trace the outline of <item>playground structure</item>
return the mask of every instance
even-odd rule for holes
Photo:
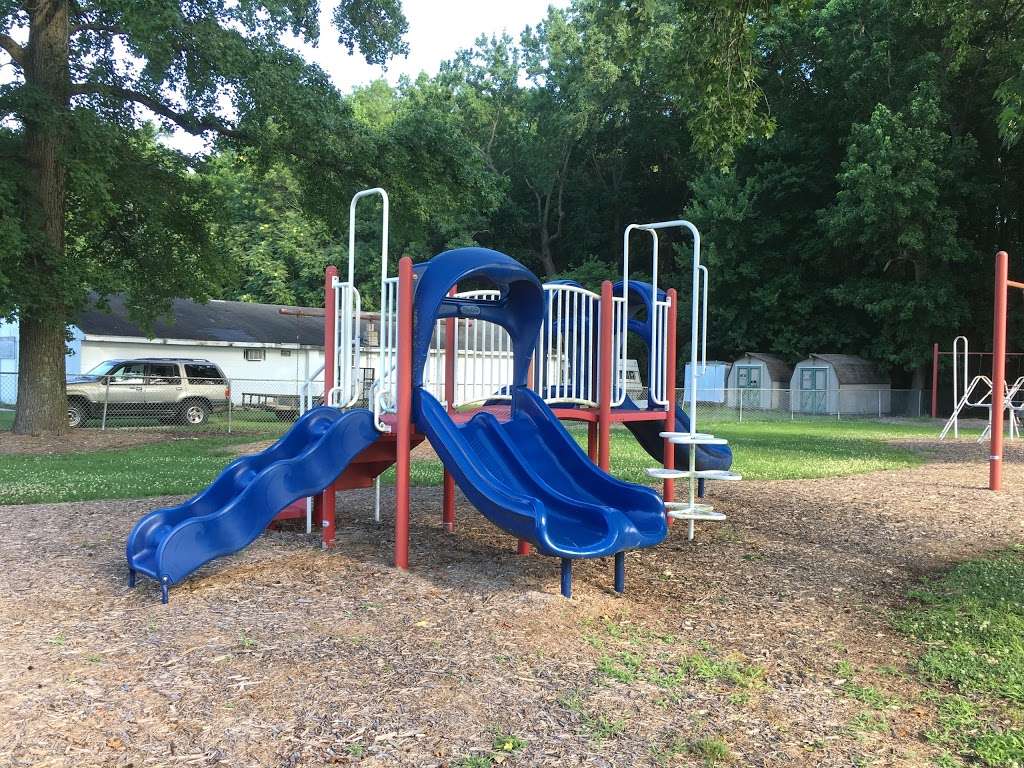
[[[347,280],[332,266],[325,273],[325,364],[303,386],[304,414],[280,440],[264,452],[236,460],[207,489],[180,506],[147,513],[132,530],[127,545],[130,585],[138,572],[159,581],[165,603],[169,588],[212,559],[244,548],[273,520],[306,515],[307,531],[318,524],[325,549],[335,544],[336,491],[376,485],[375,518],[380,519],[380,474],[396,465],[394,564],[402,570],[409,567],[410,450],[427,438],[444,464],[443,526],[455,529],[455,484],[493,524],[517,537],[519,554],[538,553],[561,559],[561,592],[570,597],[572,559],[614,556],[614,589],[624,591],[625,552],[661,543],[672,519],[687,520],[690,539],[696,522],[725,519],[701,500],[706,480],[737,480],[725,440],[696,430],[696,377],[706,358],[708,271],[700,262],[700,232],[685,220],[631,225],[624,230],[622,281],[604,281],[599,295],[566,280],[544,284],[511,257],[480,247],[446,251],[419,265],[402,257],[396,276],[389,273],[388,247],[389,199],[384,189],[360,191],[351,201]],[[360,200],[375,195],[382,200],[382,221],[379,355],[368,408],[352,408],[360,398],[360,294],[355,284],[356,209]],[[693,237],[690,348],[689,415],[675,403],[677,292],[658,288],[658,232],[670,228],[684,229]],[[614,423],[623,423],[661,466],[647,472],[663,483],[661,498],[650,488],[611,478],[610,431]],[[646,347],[649,400],[635,403],[626,392],[630,342]],[[651,237],[651,282],[631,280],[630,237],[644,231]],[[587,423],[589,448],[584,453],[560,421]],[[324,406],[312,408],[314,381],[323,373]],[[675,481],[686,480],[686,498],[677,502]],[[490,350],[485,364],[479,350]]]

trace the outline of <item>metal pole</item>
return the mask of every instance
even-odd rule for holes
[[[1000,251],[996,254],[995,267],[995,288],[993,310],[993,357],[991,409],[990,458],[989,489],[993,491],[1001,491],[1003,447],[1003,396],[1005,385],[1005,367],[1007,303],[1008,257],[1006,251]]]
[[[599,359],[599,386],[598,461],[599,467],[607,473],[610,466],[610,437],[612,386],[612,340],[613,306],[612,283],[604,280],[601,289]]]
[[[667,295],[669,303],[668,312],[666,348],[665,393],[668,401],[664,425],[666,433],[675,431],[675,412],[676,356],[677,312],[678,300],[677,291],[673,288],[668,290]],[[675,468],[675,445],[665,438],[663,446],[663,464],[665,468],[670,470]],[[673,479],[665,479],[663,487],[663,498],[665,502],[673,502],[675,498],[675,488]],[[694,446],[690,446],[690,451],[694,450]]]
[[[455,326],[456,322],[454,318],[447,318],[444,322],[445,335],[444,354],[444,393],[448,414],[452,414],[455,398],[456,354],[455,343]],[[455,500],[455,486],[454,477],[445,469],[443,475],[443,500],[442,521],[444,530],[448,532],[454,531],[456,517]],[[454,286],[448,295],[457,294],[457,286]]]
[[[939,344],[934,342],[932,357],[932,381],[931,404],[931,418],[937,418],[938,389],[939,379]]]
[[[110,376],[105,377],[105,392],[104,403],[101,421],[101,431],[105,430],[107,417],[109,397]]]
[[[325,307],[324,324],[324,403],[328,404],[328,394],[335,385],[336,363],[336,312],[332,312],[330,308],[336,308],[335,297],[335,284],[338,274],[337,268],[332,265],[325,269],[324,294]],[[334,546],[336,525],[335,515],[336,509],[336,487],[333,481],[323,492],[320,507],[322,546],[325,550]]]
[[[397,400],[396,449],[396,503],[394,560],[396,568],[408,570],[409,544],[410,496],[410,452],[412,421],[412,341],[413,303],[412,299],[413,281],[412,259],[404,256],[399,263],[398,311]]]

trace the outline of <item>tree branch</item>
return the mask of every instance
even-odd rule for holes
[[[17,43],[13,38],[6,34],[0,32],[0,47],[7,52],[15,63],[20,67],[24,68],[26,52],[25,48]]]
[[[248,136],[242,131],[231,127],[213,114],[199,115],[175,110],[168,106],[157,97],[122,87],[99,83],[80,83],[72,85],[70,92],[71,96],[93,94],[120,99],[136,103],[169,120],[190,133],[199,134],[210,131],[229,138],[244,139]]]
[[[74,34],[84,31],[90,31],[100,33],[108,34],[112,36],[127,36],[128,32],[119,26],[97,22],[84,22],[82,23],[73,25],[70,32]]]

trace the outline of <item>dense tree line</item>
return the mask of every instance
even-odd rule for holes
[[[580,1],[567,13],[555,12],[520,38],[483,39],[451,60],[437,77],[391,87],[378,82],[348,97],[359,120],[390,143],[378,175],[400,190],[401,250],[423,259],[443,247],[475,242],[510,252],[547,276],[574,276],[592,285],[615,272],[625,223],[686,215],[702,228],[713,275],[711,337],[714,354],[727,359],[754,348],[795,359],[815,350],[861,354],[890,368],[898,384],[921,386],[933,343],[965,332],[981,347],[990,337],[992,253],[999,247],[1022,254],[1021,212],[1024,154],[1019,146],[1024,3],[898,3],[887,0],[834,0],[775,7],[736,31],[750,37],[749,58],[736,58],[731,67],[753,84],[734,93],[747,104],[703,105],[694,96],[701,78],[677,79],[686,26],[656,17],[678,11],[664,4],[641,24],[626,10]],[[434,137],[446,125],[442,154],[453,165],[425,174],[413,142],[425,133]],[[687,287],[686,246],[663,243],[664,281]],[[455,179],[463,197],[436,204]],[[297,273],[274,261],[254,274]],[[317,290],[315,268],[303,284]],[[413,111],[408,132],[395,130]],[[418,177],[413,186],[401,180],[410,170]],[[405,200],[421,195],[406,212]]]
[[[316,3],[308,0],[170,2],[0,0],[0,45],[19,75],[0,92],[0,309],[22,319],[23,394],[15,429],[60,429],[60,380],[45,373],[58,367],[64,328],[89,294],[125,291],[141,319],[153,318],[173,295],[316,304],[323,265],[342,259],[349,196],[358,188],[381,184],[393,195],[393,253],[424,259],[447,247],[475,243],[506,251],[546,276],[573,276],[591,285],[616,270],[626,223],[687,216],[702,229],[712,280],[710,341],[714,355],[727,359],[751,348],[794,358],[815,350],[856,353],[883,362],[902,384],[919,377],[932,343],[964,332],[979,344],[990,336],[992,253],[999,247],[1021,256],[1024,0],[577,0],[514,37],[482,38],[469,50],[455,52],[439,73],[339,94],[322,73],[279,42],[282,31],[316,39]],[[403,51],[405,22],[396,0],[341,0],[332,33],[373,62]],[[185,157],[162,144],[148,121],[214,138],[210,156]],[[688,289],[688,243],[662,240],[663,283]],[[370,256],[360,279],[371,307],[376,277]],[[370,211],[360,223],[372,252],[377,218]],[[29,29],[29,44],[20,46],[4,29]],[[126,49],[138,67],[117,62]],[[231,100],[231,120],[218,105]]]

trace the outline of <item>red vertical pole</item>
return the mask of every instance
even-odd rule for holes
[[[410,455],[412,420],[412,318],[413,304],[412,300],[413,280],[412,259],[403,256],[399,263],[398,312],[396,456],[396,504],[394,561],[397,568],[407,570],[409,553],[410,485]]]
[[[675,396],[677,355],[676,347],[677,343],[677,316],[678,298],[677,291],[673,288],[667,291],[669,306],[668,310],[665,360],[666,358],[666,393],[669,402],[664,423],[665,431],[671,432],[675,430],[675,416],[676,400]],[[669,469],[675,469],[675,446],[666,439],[664,443],[664,468]],[[665,479],[663,490],[663,499],[667,502],[674,502],[674,479]]]
[[[1008,256],[1004,250],[996,253],[995,270],[995,285],[993,319],[993,348],[991,414],[989,490],[1001,491],[1001,482],[1003,450],[1003,431],[1006,342],[1007,306]]]
[[[613,306],[612,283],[606,280],[602,283],[599,328],[599,409],[598,432],[598,466],[607,473],[610,466],[610,433],[611,421],[613,334]]]
[[[446,318],[445,323],[445,399],[449,415],[453,412],[455,396],[455,366],[456,360],[455,337],[455,318]],[[443,476],[443,502],[442,521],[444,530],[448,532],[454,532],[456,515],[455,504],[455,484],[453,476],[445,468]],[[454,295],[457,291],[457,285],[453,287],[448,295]]]
[[[324,316],[324,403],[328,404],[328,394],[335,385],[337,340],[335,336],[335,290],[334,283],[339,273],[334,265],[327,267],[325,271],[324,292],[325,311]],[[320,505],[321,518],[322,548],[327,549],[334,545],[336,528],[335,514],[336,510],[336,487],[333,481],[323,492]]]
[[[597,463],[598,457],[598,426],[596,422],[587,422],[588,436],[588,455],[592,462]]]
[[[938,389],[939,383],[939,343],[933,343],[932,360],[931,399],[931,418],[937,418]]]

